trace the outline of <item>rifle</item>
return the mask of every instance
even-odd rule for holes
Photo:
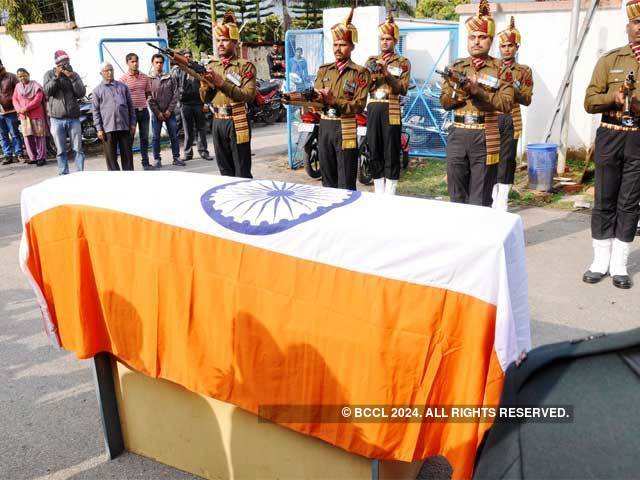
[[[621,122],[623,126],[630,127],[635,127],[635,117],[632,111],[632,91],[634,90],[636,81],[635,76],[633,71],[629,71],[624,83],[621,87],[622,92],[624,97],[624,104]]]
[[[185,72],[205,84],[214,91],[214,96],[217,88],[211,79],[207,75],[207,71],[205,67],[194,61],[182,55],[177,53],[173,50],[168,48],[164,49],[148,42],[147,45],[157,50],[161,53],[169,57],[172,63]]]
[[[456,99],[456,96],[458,92],[469,80],[467,76],[463,73],[452,69],[447,66],[443,71],[436,69],[435,72],[440,75],[451,83],[453,87],[452,99]]]
[[[310,87],[300,92],[282,93],[282,101],[285,105],[300,106],[313,109],[321,112],[325,107],[324,103],[317,101],[317,95],[313,87]]]

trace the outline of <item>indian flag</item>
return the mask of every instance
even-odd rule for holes
[[[507,366],[531,346],[522,220],[517,216],[484,208],[404,197],[393,197],[267,180],[253,180],[174,172],[85,172],[54,178],[23,190],[21,201],[24,230],[20,252],[21,265],[30,280],[42,310],[45,327],[53,342],[83,359],[107,351],[132,368],[152,377],[162,378],[257,414],[262,405],[497,406]],[[321,417],[296,422],[275,418],[285,426],[365,457],[413,462],[435,454],[445,455],[454,467],[456,478],[470,477],[477,447],[489,423],[325,421]]]

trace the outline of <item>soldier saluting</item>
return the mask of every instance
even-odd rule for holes
[[[365,65],[371,73],[370,98],[367,108],[368,113],[367,126],[367,141],[370,151],[373,177],[376,193],[395,194],[396,188],[400,173],[401,132],[401,113],[399,95],[406,95],[409,84],[411,66],[409,60],[396,54],[395,48],[399,38],[399,29],[390,11],[386,21],[378,27],[380,39],[380,55],[369,57]]]
[[[315,83],[316,99],[325,104],[319,127],[318,150],[323,186],[356,190],[357,164],[357,146],[355,114],[362,112],[365,108],[370,78],[368,70],[352,61],[351,54],[357,41],[357,30],[351,22],[354,10],[352,7],[345,21],[332,27],[333,47],[335,62],[322,65],[318,71]]]
[[[451,201],[486,206],[492,206],[492,190],[496,180],[500,146],[500,137],[498,125],[498,112],[510,112],[513,106],[514,92],[509,72],[505,73],[505,78],[500,78],[500,66],[498,61],[488,55],[495,32],[495,22],[491,16],[488,1],[481,0],[478,14],[467,20],[466,25],[468,32],[467,40],[470,57],[456,61],[450,69],[450,75],[445,75],[440,100],[443,107],[447,110],[454,110],[454,124],[448,138],[447,151],[447,167],[448,189]]]
[[[630,44],[611,51],[601,57],[595,67],[585,98],[585,108],[588,113],[595,114],[602,113],[602,120],[595,137],[595,198],[591,224],[594,254],[594,260],[583,277],[585,283],[597,283],[609,273],[615,287],[627,289],[633,286],[627,271],[627,263],[631,244],[634,238],[640,212],[640,136],[639,107],[636,87],[632,77],[638,78],[640,55],[640,0],[630,0],[626,6],[629,22],[626,28]]]
[[[516,58],[521,42],[521,35],[515,26],[515,19],[511,16],[510,27],[498,34],[500,52],[501,52],[503,70],[510,69],[514,88],[514,102],[513,109],[500,115],[499,122],[501,139],[500,154],[500,160],[498,168],[497,181],[493,194],[493,208],[506,211],[508,207],[508,195],[514,181],[516,166],[517,144],[522,132],[522,120],[521,105],[529,106],[531,104],[533,87],[533,77],[531,67],[516,62]]]
[[[251,134],[248,121],[246,103],[251,102],[256,94],[256,68],[251,62],[238,58],[236,51],[239,38],[239,31],[232,12],[227,12],[224,16],[221,24],[216,25],[214,31],[219,59],[208,63],[205,77],[215,85],[215,91],[202,81],[200,91],[201,100],[205,103],[212,103],[214,116],[213,125],[213,141],[216,159],[221,175],[251,178]]]

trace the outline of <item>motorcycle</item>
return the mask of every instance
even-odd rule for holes
[[[364,112],[360,114],[356,114],[358,153],[358,179],[361,184],[366,185],[371,185],[373,181],[371,166],[370,152],[366,137],[367,127],[367,114]],[[406,170],[409,166],[410,134],[403,128],[401,135],[401,169]]]
[[[320,117],[318,113],[307,112],[301,115],[301,121],[298,128],[299,135],[296,144],[296,151],[302,152],[304,168],[307,174],[312,178],[316,179],[321,177],[317,142],[318,144],[318,136]]]
[[[282,82],[276,80],[268,81],[258,80],[256,85],[257,87],[256,96],[253,102],[248,105],[248,117],[252,123],[266,123],[270,124],[278,121],[282,121],[286,116],[286,109],[282,103],[281,94]]]

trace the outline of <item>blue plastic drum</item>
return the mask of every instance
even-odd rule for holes
[[[554,177],[557,169],[558,147],[556,144],[527,144],[527,154],[529,185],[530,189],[547,192],[551,190]]]

